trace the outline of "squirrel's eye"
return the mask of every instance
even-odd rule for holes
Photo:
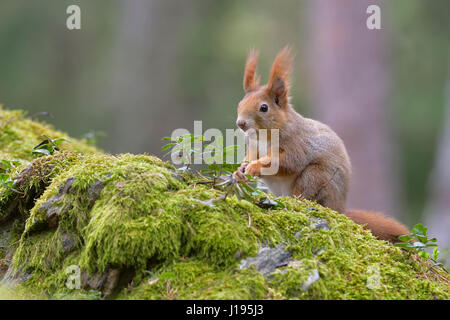
[[[260,107],[260,111],[263,112],[267,112],[268,110],[268,106],[266,104],[262,104]]]

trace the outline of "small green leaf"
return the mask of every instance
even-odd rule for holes
[[[167,150],[168,149],[174,147],[172,146],[176,146],[176,144],[174,143],[170,143],[165,145],[160,149],[163,151]]]
[[[433,251],[432,255],[433,259],[433,260],[437,261],[440,251],[439,253],[438,248],[434,248]]]
[[[33,149],[38,149],[42,147],[43,146],[49,146],[47,145],[51,142],[50,141],[46,139],[46,140],[43,141],[34,147]]]
[[[413,227],[412,232],[422,236],[426,236],[428,228],[424,227],[421,223],[417,224]]]
[[[419,248],[423,248],[427,246],[423,243],[418,241],[416,242],[415,243],[414,241],[413,246]]]
[[[51,141],[56,145],[58,145],[62,143],[62,142],[66,142],[70,143],[70,141],[66,139],[62,138],[57,138]]]
[[[0,182],[7,183],[5,182],[9,179],[9,175],[8,174],[0,173]]]
[[[409,235],[404,235],[397,237],[400,238],[398,239],[404,242],[409,242],[407,241],[411,240],[411,236]]]
[[[31,152],[33,153],[40,154],[51,155],[50,151],[46,149],[36,149]]]
[[[423,243],[427,243],[428,242],[428,238],[424,236],[418,235],[417,236],[418,240]]]

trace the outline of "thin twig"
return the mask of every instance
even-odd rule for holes
[[[199,184],[210,184],[215,182],[211,180],[209,181],[200,181],[195,183],[194,185]]]

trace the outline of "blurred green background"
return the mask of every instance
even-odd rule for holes
[[[388,210],[410,226],[420,221],[426,222],[431,194],[430,183],[445,125],[446,103],[445,88],[449,74],[450,2],[445,0],[344,1],[274,1],[140,0],[39,0],[2,0],[0,4],[0,102],[9,108],[22,108],[32,114],[45,111],[53,113],[54,118],[42,118],[75,137],[81,137],[92,130],[103,132],[107,135],[99,140],[99,147],[111,152],[147,152],[161,156],[162,137],[167,136],[176,128],[193,129],[193,120],[203,120],[203,128],[235,128],[236,105],[243,95],[242,84],[243,68],[248,50],[253,47],[261,50],[259,67],[263,81],[267,79],[270,64],[279,49],[290,43],[296,52],[292,101],[297,111],[330,124],[342,136],[355,162],[354,179],[363,181],[368,187],[352,191],[387,196],[376,199],[380,205],[352,200],[350,204],[371,209]],[[330,77],[322,81],[336,63],[345,70],[359,70],[373,62],[384,69],[383,75],[368,83],[375,88],[382,87],[380,110],[372,119],[363,117],[366,112],[361,108],[361,117],[334,106],[333,91],[326,88],[339,82]],[[380,132],[387,132],[377,143],[388,142],[389,146],[379,158],[371,157],[358,166],[359,147],[354,150],[351,137],[346,141],[346,128],[339,129],[343,122],[332,123],[338,112],[358,130],[373,138]],[[66,7],[72,4],[80,5],[82,14],[82,30],[70,31],[66,28]],[[365,25],[368,4],[377,4],[381,7],[382,30],[368,31]],[[383,182],[372,189],[371,178],[364,177],[364,171],[380,163],[389,169]],[[356,47],[336,53],[322,45],[341,41],[341,37],[347,37]],[[367,61],[359,62],[354,59],[337,59],[342,52],[367,55]],[[342,80],[357,92],[361,81],[349,71],[348,80]],[[375,51],[363,41],[377,33]],[[375,145],[368,140],[359,144],[370,149]],[[335,99],[347,93],[340,89]],[[365,101],[363,96],[348,101]],[[438,214],[448,220],[448,212]],[[389,201],[395,204],[382,206]],[[356,195],[351,199],[363,199]]]

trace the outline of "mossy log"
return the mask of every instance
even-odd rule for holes
[[[223,197],[223,191],[198,183],[198,178],[190,174],[181,174],[170,164],[150,155],[110,155],[39,122],[27,119],[21,111],[8,111],[0,108],[0,159],[18,160],[21,164],[8,174],[16,180],[14,192],[0,186],[0,277],[2,281],[0,296],[20,298],[79,298],[148,299],[449,299],[449,277],[417,256],[411,255],[386,242],[375,239],[370,232],[336,212],[304,199],[280,198],[285,208],[262,208],[250,201],[231,196]],[[41,141],[43,134],[53,138],[67,138],[72,142],[62,144],[60,152],[44,157],[31,156],[30,150]],[[79,277],[80,287],[67,285],[74,275]]]

